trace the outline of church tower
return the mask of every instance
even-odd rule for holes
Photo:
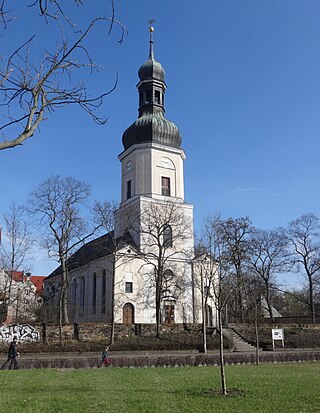
[[[154,29],[150,26],[149,53],[148,59],[141,65],[138,72],[139,80],[137,86],[139,98],[138,117],[133,124],[124,131],[122,139],[124,150],[118,157],[121,162],[121,203],[115,215],[115,237],[120,238],[129,231],[133,239],[136,258],[132,260],[128,255],[124,264],[115,273],[115,286],[122,285],[124,276],[126,282],[132,282],[134,292],[128,297],[123,298],[123,293],[115,288],[115,301],[119,303],[119,321],[122,309],[128,308],[128,318],[125,314],[122,319],[145,323],[153,323],[160,318],[165,323],[194,322],[194,295],[193,268],[194,249],[193,206],[184,201],[184,177],[183,170],[186,157],[181,145],[182,139],[178,128],[174,123],[165,118],[165,95],[166,89],[165,72],[161,64],[155,60],[153,38]],[[133,251],[130,247],[127,251],[132,255]],[[161,308],[157,305],[161,300]]]
[[[187,216],[191,223],[188,239],[188,249],[191,254],[194,247],[193,220],[193,206],[184,202],[184,182],[183,165],[186,158],[184,151],[181,147],[182,139],[178,128],[174,123],[165,118],[165,95],[166,89],[165,72],[161,64],[155,60],[153,38],[154,27],[150,27],[149,54],[148,58],[141,66],[138,71],[139,81],[137,85],[139,100],[138,117],[134,123],[125,130],[122,139],[124,150],[119,156],[122,166],[121,193],[121,203],[116,215],[115,235],[120,238],[126,230],[125,225],[127,212],[134,209],[135,219],[141,223],[142,205],[148,203],[176,203]],[[143,247],[141,238],[137,230],[132,235],[139,248]]]

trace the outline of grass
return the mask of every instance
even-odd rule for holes
[[[0,399],[5,413],[22,411],[35,413],[40,412],[82,412],[153,413],[222,412],[233,412],[278,413],[320,412],[320,363],[309,363],[275,364],[226,366],[227,382],[231,394],[222,397],[219,393],[220,384],[219,367],[207,367],[120,369],[115,368],[68,370],[32,370],[0,371]]]

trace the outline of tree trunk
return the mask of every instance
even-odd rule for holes
[[[62,324],[67,324],[69,323],[68,310],[68,276],[67,261],[65,257],[61,257],[62,276],[61,295],[61,300],[60,304],[61,310],[61,315],[62,321],[61,319]]]
[[[161,291],[159,286],[157,284],[156,293],[156,337],[159,337],[160,335],[161,314]]]
[[[255,304],[255,327],[256,345],[256,365],[259,365],[260,360],[259,347],[259,343],[258,326],[258,317],[257,304]]]
[[[204,287],[203,282],[202,267],[201,269],[201,289],[202,305],[202,326],[203,344],[203,353],[206,354],[207,352],[206,331],[206,316],[205,318],[206,312],[206,300],[204,296]]]
[[[219,351],[220,365],[221,385],[221,392],[223,395],[227,395],[226,379],[225,374],[224,358],[223,337],[222,316],[221,311],[222,313],[222,310],[219,306],[218,311],[219,328],[220,334],[220,340]]]
[[[115,292],[115,280],[116,260],[116,256],[114,255],[113,259],[112,278],[112,289],[111,308],[111,326],[110,341],[110,345],[112,345],[114,344],[115,336],[115,323],[114,321],[115,317],[114,313],[115,309],[114,310],[115,302],[114,294]]]
[[[313,295],[314,295],[313,291],[313,287],[312,276],[310,275],[308,275],[309,279],[309,304],[310,316],[311,314],[313,324],[316,324],[316,315],[315,311],[314,300]]]
[[[59,300],[59,339],[61,347],[63,347],[63,336],[62,332],[63,324],[63,318],[62,305],[63,297],[62,299],[63,290],[61,290]]]
[[[63,325],[67,324],[69,323],[68,310],[68,301],[67,297],[68,293],[68,287],[64,286],[63,288],[62,286],[62,298],[61,302],[62,314],[62,321]]]
[[[238,298],[239,314],[241,323],[243,323],[245,322],[243,300],[243,282],[242,278],[241,267],[239,263],[235,265],[236,276],[237,280]]]

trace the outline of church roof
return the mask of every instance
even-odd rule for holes
[[[80,267],[91,262],[111,254],[113,251],[115,243],[118,247],[123,247],[129,245],[133,247],[137,247],[135,242],[132,237],[130,233],[128,232],[122,237],[115,240],[113,231],[112,231],[85,244],[81,247],[73,254],[69,257],[68,262],[68,270],[70,271]],[[61,274],[61,266],[58,266],[46,279],[52,278]]]
[[[137,143],[151,142],[173,147],[180,148],[182,139],[179,130],[175,124],[164,117],[162,113],[149,113],[151,114],[146,114],[140,117],[124,132],[122,140],[125,150]]]
[[[148,60],[143,63],[139,69],[138,74],[140,81],[152,78],[155,79],[159,80],[164,81],[165,73],[165,72],[161,64],[155,60],[153,56],[152,57],[150,56]]]

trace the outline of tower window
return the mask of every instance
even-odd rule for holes
[[[171,191],[170,190],[170,178],[168,177],[161,177],[161,194],[165,196],[170,196]]]
[[[126,187],[126,199],[127,199],[131,198],[132,194],[132,189],[131,180],[129,180],[128,182],[127,180]]]
[[[161,103],[160,100],[160,91],[156,90],[155,93],[155,102],[156,104],[160,104]]]
[[[139,105],[140,107],[143,103],[143,94],[141,91],[139,94]]]
[[[152,103],[152,92],[153,91],[149,90],[147,91],[146,92],[146,97],[145,102],[146,104],[151,103]]]
[[[133,282],[127,282],[129,281],[125,282],[125,293],[133,293]]]

